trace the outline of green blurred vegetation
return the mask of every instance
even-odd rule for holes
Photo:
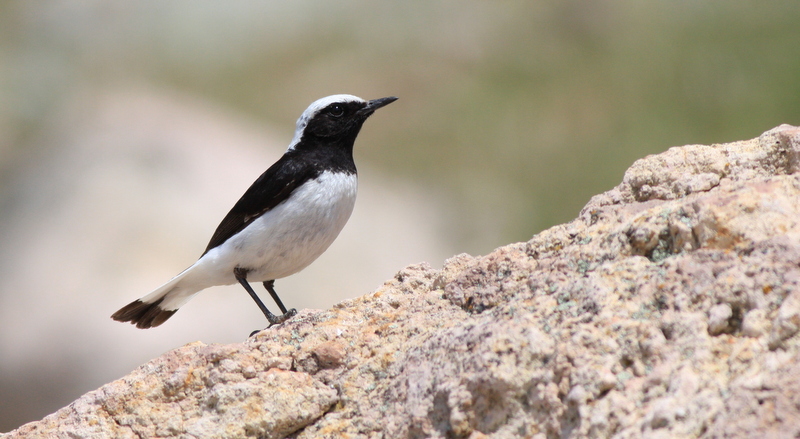
[[[280,128],[288,143],[295,118],[312,100],[331,93],[352,93],[367,98],[395,95],[402,99],[365,129],[358,143],[357,161],[369,161],[387,175],[416,181],[440,199],[451,226],[441,232],[464,251],[481,254],[508,242],[525,240],[543,228],[572,219],[590,196],[615,186],[633,160],[681,144],[722,142],[751,138],[781,123],[800,124],[800,1],[568,1],[552,2],[233,2],[48,3],[0,2],[0,183],[11,184],[10,171],[43,152],[32,146],[53,111],[76,92],[137,82],[199,96]],[[0,189],[0,207],[8,201]]]

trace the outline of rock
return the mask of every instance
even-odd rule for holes
[[[142,366],[129,375],[87,394],[60,411],[36,423],[30,423],[10,434],[10,437],[104,437],[126,438],[186,436],[193,437],[254,437],[277,438],[286,436],[320,417],[339,400],[336,391],[307,374],[279,369],[283,363],[245,345],[207,345],[197,342],[169,352]]]
[[[526,243],[511,244],[479,258],[461,254],[447,261],[441,271],[424,264],[408,266],[372,293],[322,311],[305,310],[286,324],[259,332],[244,343],[229,345],[191,344],[163,355],[123,378],[86,395],[52,415],[2,436],[6,439],[26,437],[422,437],[445,438],[519,437],[794,437],[800,434],[800,284],[800,129],[783,125],[752,140],[720,145],[689,145],[636,161],[618,187],[594,197],[574,221],[545,230]]]
[[[742,323],[742,334],[751,337],[759,337],[767,332],[768,323],[766,320],[766,311],[763,309],[752,309],[745,314]]]
[[[729,321],[733,315],[733,312],[729,304],[724,303],[714,306],[709,311],[708,328],[710,335],[718,335],[729,330],[730,326]]]
[[[772,327],[772,331],[769,341],[770,347],[774,349],[779,346],[786,340],[795,335],[800,329],[800,291],[794,290],[783,300],[779,308]]]

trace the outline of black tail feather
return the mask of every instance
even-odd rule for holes
[[[165,310],[160,307],[163,298],[151,303],[145,303],[138,299],[122,308],[113,314],[111,318],[117,321],[124,322],[130,322],[136,325],[137,328],[144,329],[159,326],[172,316],[178,310]]]

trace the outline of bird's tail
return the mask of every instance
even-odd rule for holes
[[[191,269],[187,269],[168,282],[147,295],[128,304],[113,314],[110,318],[122,322],[130,322],[138,328],[144,329],[159,326],[172,316],[178,309],[195,295],[198,291],[192,288],[186,288],[181,282]]]

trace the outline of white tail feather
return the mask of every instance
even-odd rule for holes
[[[145,303],[153,303],[163,298],[163,301],[159,304],[159,308],[169,311],[173,311],[177,310],[191,299],[191,298],[200,291],[183,282],[190,271],[192,267],[190,267],[166,283],[140,299],[139,300]]]

